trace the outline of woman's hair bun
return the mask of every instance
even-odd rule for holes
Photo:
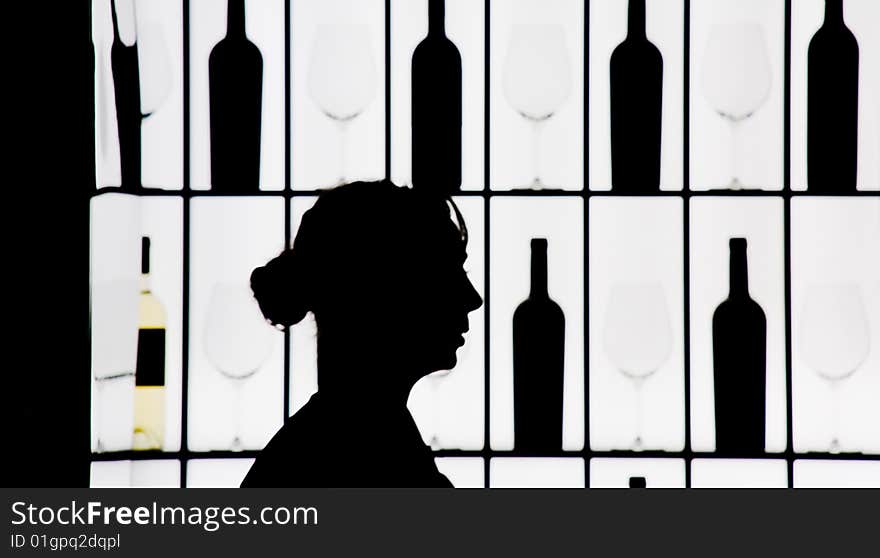
[[[308,305],[302,300],[303,290],[296,288],[295,258],[292,250],[287,249],[264,265],[253,270],[250,277],[250,284],[254,295],[265,318],[273,324],[286,328],[301,321],[309,310]]]

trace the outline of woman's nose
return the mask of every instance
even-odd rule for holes
[[[470,280],[468,278],[467,282],[466,295],[466,301],[467,311],[470,312],[475,310],[481,307],[483,302],[482,298]]]

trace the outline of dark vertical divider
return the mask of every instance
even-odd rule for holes
[[[590,266],[589,205],[590,195],[589,172],[589,155],[590,151],[589,134],[590,83],[589,79],[590,33],[590,1],[586,0],[584,4],[584,62],[583,67],[584,91],[583,96],[584,106],[583,110],[584,118],[583,131],[584,153],[583,178],[583,188],[582,192],[583,200],[584,268],[584,358],[583,370],[584,374],[584,444],[583,455],[584,461],[584,488],[590,488],[590,457],[591,453],[590,436],[590,349],[589,334],[590,328],[589,315],[589,299],[590,288],[589,272]]]
[[[182,313],[182,365],[181,388],[181,451],[184,456],[180,464],[180,485],[185,488],[187,484],[188,450],[188,443],[189,341],[189,306],[190,294],[189,290],[190,266],[190,202],[191,198],[190,170],[191,160],[189,147],[190,143],[190,0],[182,0],[183,54],[183,204],[182,226],[183,258]]]
[[[88,65],[89,71],[86,75],[85,90],[88,96],[84,100],[86,124],[85,129],[88,135],[83,142],[84,148],[81,162],[82,174],[86,180],[83,186],[83,197],[89,196],[97,188],[96,145],[96,119],[95,100],[96,50],[92,35],[92,25],[93,13],[91,0],[84,0],[83,4],[87,4],[87,19],[84,23],[89,27],[89,44],[87,49]],[[74,373],[73,377],[77,382],[87,374],[91,376],[91,351],[90,342],[91,338],[90,321],[90,260],[86,258],[84,267],[84,283],[83,294],[86,295],[82,305],[85,314],[83,322],[86,339],[78,340],[83,342],[83,359],[84,369],[82,377]],[[74,390],[74,396],[86,402],[82,419],[83,439],[90,455],[91,449],[91,378],[88,382],[82,382],[84,387]],[[83,242],[86,251],[90,252],[90,240],[89,201],[84,200],[82,207],[85,222],[82,226]],[[84,465],[77,465],[77,476],[82,479],[82,486],[90,486],[90,460],[85,461],[86,455],[83,451]],[[75,295],[72,300],[80,301]]]
[[[791,252],[790,248],[791,218],[790,148],[791,52],[791,16],[792,4],[791,0],[785,0],[784,15],[785,36],[784,41],[784,108],[783,112],[784,126],[784,156],[783,161],[784,181],[783,186],[784,210],[784,252],[785,344],[786,386],[786,411],[787,433],[786,444],[787,478],[787,484],[789,488],[793,488],[793,413],[792,390],[792,369],[791,365],[792,353],[791,326]]]
[[[490,192],[490,81],[490,10],[491,0],[484,0],[484,182],[483,186],[484,234],[484,302],[483,306],[484,320],[484,441],[482,453],[484,470],[484,487],[489,489],[490,477],[490,461],[491,455],[490,432],[490,338],[490,271],[489,267],[490,255],[490,205],[491,201]]]
[[[385,50],[384,54],[385,62],[385,72],[384,76],[385,92],[385,178],[390,180],[391,176],[391,0],[385,0],[384,5],[384,24]]]
[[[291,243],[291,175],[291,77],[290,73],[291,27],[291,0],[285,0],[284,15],[285,26],[284,61],[285,107],[284,118],[285,123],[284,158],[285,162],[284,187],[284,249],[289,248]],[[283,380],[283,420],[287,419],[290,414],[290,397],[291,361],[290,328],[285,328],[284,333]]]
[[[689,178],[689,108],[690,52],[690,0],[684,0],[684,23],[683,74],[684,78],[683,91],[683,183],[682,191],[683,195],[683,294],[684,306],[683,310],[684,382],[684,434],[685,488],[691,488],[691,472],[692,460],[691,435],[690,392],[690,305],[689,212],[689,205],[691,193]]]
[[[685,196],[690,195],[689,154],[689,115],[690,93],[690,40],[691,36],[690,27],[690,0],[684,0],[683,15],[684,20],[683,29],[683,120],[682,124],[683,142],[683,178],[682,191]]]
[[[89,308],[89,197],[96,188],[95,143],[95,49],[91,37],[92,2],[83,0],[70,7],[79,13],[72,20],[78,22],[72,27],[78,38],[71,44],[82,44],[82,48],[71,49],[78,57],[73,67],[77,73],[87,68],[82,89],[83,122],[82,128],[74,127],[68,145],[73,161],[66,161],[82,185],[71,189],[76,204],[71,208],[65,202],[52,210],[67,214],[64,218],[55,217],[50,223],[58,223],[58,228],[48,227],[44,234],[55,236],[57,230],[72,230],[73,260],[67,267],[72,291],[54,290],[70,308],[59,308],[58,316],[70,315],[73,326],[83,325],[82,329],[74,326],[72,339],[63,341],[70,344],[54,358],[61,360],[52,369],[59,371],[69,369],[77,373],[82,365],[81,374],[58,374],[72,385],[58,386],[57,397],[71,399],[69,404],[73,423],[73,433],[70,442],[71,469],[68,473],[53,466],[53,474],[60,475],[57,485],[88,486],[90,474],[91,428],[91,382],[82,381],[91,371]],[[44,439],[38,439],[34,442],[47,447],[48,452],[56,449]],[[54,172],[67,175],[66,164],[57,166]],[[89,43],[83,42],[86,27],[89,31]],[[56,183],[68,186],[67,180],[60,180]],[[54,459],[46,462],[46,466],[54,465]],[[50,272],[47,277],[54,279],[57,275]],[[45,476],[42,483],[28,483],[34,487],[45,482]],[[89,136],[81,137],[79,129]],[[48,87],[47,91],[50,96],[54,90]],[[36,226],[44,226],[38,218]],[[56,419],[49,414],[49,421]],[[45,76],[51,81],[54,76]]]

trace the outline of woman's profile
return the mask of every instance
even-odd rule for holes
[[[455,204],[448,198],[383,182],[356,182],[323,192],[310,210],[305,213],[292,247],[251,273],[251,287],[266,319],[282,328],[297,323],[311,311],[317,326],[318,392],[284,424],[257,457],[241,487],[452,487],[448,479],[437,470],[430,448],[425,445],[406,405],[411,388],[420,378],[435,371],[451,369],[468,327],[468,314],[483,303],[463,268],[466,256],[467,228]]]

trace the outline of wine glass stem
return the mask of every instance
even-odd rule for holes
[[[238,451],[243,450],[243,444],[241,438],[242,407],[243,405],[243,380],[239,379],[233,380],[234,384],[235,397],[234,404],[234,437],[231,450]]]
[[[338,180],[338,184],[340,185],[345,183],[347,174],[347,167],[346,149],[348,120],[338,120],[337,123],[339,134],[339,156],[340,174]]]
[[[538,188],[542,187],[542,183],[540,179],[540,143],[543,121],[539,120],[533,120],[532,123],[533,127],[532,138],[532,157],[533,177],[532,186],[534,188]]]
[[[738,189],[743,186],[739,178],[740,141],[740,122],[730,119],[730,171],[731,181],[729,187],[732,189]]]
[[[100,453],[104,451],[104,445],[101,437],[102,431],[103,403],[104,399],[103,395],[104,389],[104,382],[101,378],[96,378],[95,403],[95,418],[94,427],[96,434],[96,451]]]
[[[634,384],[636,403],[636,434],[634,442],[634,450],[641,450],[643,446],[642,429],[643,431],[643,388],[644,378],[634,378]]]
[[[831,453],[836,453],[840,451],[839,432],[839,381],[831,380],[831,430],[832,438],[830,446]]]

